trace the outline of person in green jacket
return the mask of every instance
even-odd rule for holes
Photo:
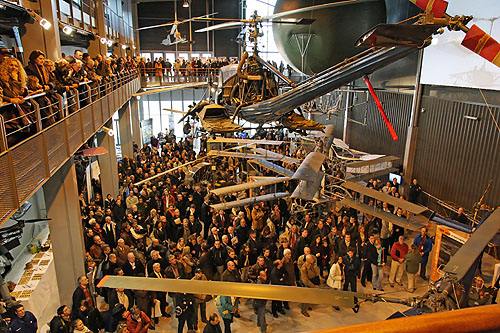
[[[419,265],[422,258],[418,250],[418,248],[415,244],[411,244],[411,251],[405,256],[407,276],[408,280],[408,287],[407,291],[412,293],[415,291],[416,281],[416,276],[419,269]]]
[[[220,315],[223,319],[224,323],[224,332],[227,333],[231,333],[231,327],[230,327],[235,309],[230,296],[219,296],[215,298],[215,304],[218,310]]]

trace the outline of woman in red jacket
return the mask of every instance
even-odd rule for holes
[[[142,311],[136,306],[134,306],[130,309],[130,313],[127,319],[127,326],[128,330],[132,333],[147,333],[149,327],[151,323],[151,321],[146,314]]]

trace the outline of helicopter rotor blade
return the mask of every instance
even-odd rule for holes
[[[193,18],[184,20],[179,22],[175,21],[162,24],[137,28],[136,31],[144,30],[157,28],[164,27],[177,24],[177,25],[189,22],[190,21],[194,21],[198,19],[205,18],[218,14],[218,12],[216,12],[214,13],[208,14]]]
[[[328,8],[341,6],[353,4],[371,2],[375,2],[379,0],[347,0],[343,1],[312,6],[306,7],[278,13],[268,16],[263,17],[258,20],[263,21],[271,20],[282,17],[299,13]]]

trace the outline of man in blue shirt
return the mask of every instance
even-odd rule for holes
[[[13,311],[15,315],[11,320],[8,327],[8,332],[36,333],[38,328],[37,324],[37,320],[34,315],[30,312],[25,310],[23,305],[20,304],[14,307]]]
[[[420,277],[425,280],[427,279],[426,274],[426,267],[428,262],[429,254],[431,251],[433,246],[433,242],[431,238],[427,234],[427,230],[425,227],[421,229],[421,233],[416,236],[413,243],[417,246],[419,252],[422,257],[421,261],[420,272]]]

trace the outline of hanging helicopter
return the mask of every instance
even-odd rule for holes
[[[233,122],[238,119],[261,125],[275,121],[292,130],[323,130],[323,125],[305,118],[301,109],[302,105],[355,80],[364,77],[367,84],[371,87],[367,76],[379,69],[431,45],[432,35],[444,33],[444,29],[467,32],[462,45],[500,67],[500,44],[474,24],[470,29],[466,26],[471,20],[472,16],[451,16],[445,13],[448,2],[441,0],[410,0],[425,12],[419,15],[414,24],[379,24],[357,40],[356,47],[368,47],[356,55],[298,84],[294,83],[259,56],[258,43],[263,22],[271,22],[279,24],[312,24],[312,19],[291,19],[285,16],[332,7],[353,5],[374,0],[349,0],[297,9],[262,17],[255,13],[248,19],[195,18],[199,21],[227,21],[195,31],[203,32],[246,25],[248,44],[253,45],[252,54],[245,52],[237,65],[221,69],[219,77],[218,90],[213,98],[188,110],[188,114],[201,120],[213,117],[218,125],[207,129],[213,133],[238,131],[241,127]],[[381,104],[379,109],[394,140],[398,139],[385,113]],[[282,81],[291,88],[280,95],[278,80]],[[374,90],[370,89],[373,97],[377,100]],[[220,119],[225,119],[223,125]]]
[[[166,37],[162,40],[161,44],[165,46],[170,46],[178,44],[189,43],[195,44],[195,41],[187,39],[186,37],[182,36],[178,30],[178,26],[182,24],[194,21],[198,19],[209,17],[218,14],[214,13],[209,14],[180,21],[177,20],[177,12],[175,12],[175,17],[174,21],[162,24],[137,28],[136,31],[146,30],[171,26],[170,30]]]

